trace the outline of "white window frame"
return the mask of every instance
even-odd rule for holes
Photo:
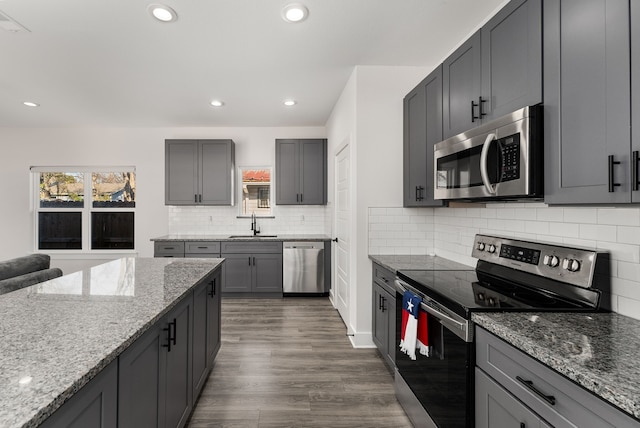
[[[137,218],[136,207],[124,208],[93,208],[91,173],[105,173],[132,172],[137,176],[135,166],[57,166],[30,166],[31,186],[31,210],[33,214],[33,248],[35,253],[45,253],[55,255],[108,255],[112,256],[118,254],[137,254],[136,243]],[[39,224],[38,220],[40,212],[82,212],[82,249],[38,249],[39,235]],[[134,212],[134,249],[91,249],[91,212]],[[84,202],[82,208],[40,208],[40,174],[44,172],[59,172],[80,173],[84,174]],[[137,185],[136,187],[136,201],[137,199]]]

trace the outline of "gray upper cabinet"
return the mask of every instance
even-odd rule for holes
[[[544,89],[545,111],[545,202],[551,204],[626,203],[631,201],[632,188],[631,184],[630,85],[630,57],[629,0],[546,0],[544,10]],[[637,30],[634,35],[638,41]]]
[[[325,205],[327,201],[327,139],[276,139],[276,205]]]
[[[433,145],[442,140],[442,66],[439,66],[421,82],[404,98],[403,107],[404,126],[403,131],[404,167],[404,207],[432,206],[443,206],[443,201],[434,201],[433,196],[433,155]]]
[[[502,9],[488,22],[481,28],[481,57],[482,67],[481,76],[482,80],[481,89],[482,102],[481,111],[482,119],[494,119],[524,107],[542,102],[542,9],[541,0],[513,0]]]
[[[512,0],[449,57],[443,62],[443,135],[445,139],[470,129],[485,121],[499,117],[521,108],[542,102],[542,11],[541,0]]]
[[[632,132],[631,136],[632,140],[631,150],[632,150],[631,164],[632,178],[632,202],[636,203],[640,203],[640,178],[638,174],[640,158],[640,4],[636,1],[631,1],[631,77],[632,75],[631,90]]]
[[[231,140],[165,140],[165,205],[233,205],[234,188],[235,150],[235,143]]]
[[[480,31],[478,31],[443,62],[443,138],[447,138],[465,131],[479,124],[479,108],[478,104],[481,93],[481,68]]]

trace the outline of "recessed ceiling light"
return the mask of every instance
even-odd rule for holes
[[[218,100],[212,100],[210,104],[215,107],[220,107],[224,105],[224,103],[222,101]]]
[[[290,99],[283,101],[283,103],[286,106],[293,106],[297,104],[297,102],[295,100]]]
[[[147,9],[152,16],[156,19],[162,22],[172,22],[177,20],[177,13],[173,9],[168,6],[161,4],[150,4]]]
[[[292,3],[285,6],[282,10],[282,18],[287,22],[291,23],[295,23],[303,21],[308,17],[308,9],[304,5],[297,3]]]
[[[25,104],[23,105],[30,107],[39,107],[39,104],[34,102],[26,101],[22,103]]]

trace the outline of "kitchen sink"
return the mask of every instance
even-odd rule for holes
[[[278,236],[276,235],[232,235],[228,237],[231,239],[236,238],[275,238]]]

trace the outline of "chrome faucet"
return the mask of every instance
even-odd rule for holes
[[[257,221],[256,217],[255,212],[252,212],[251,220],[252,218],[251,225],[251,230],[253,231],[253,235],[255,236],[260,233],[260,231],[257,225]]]

